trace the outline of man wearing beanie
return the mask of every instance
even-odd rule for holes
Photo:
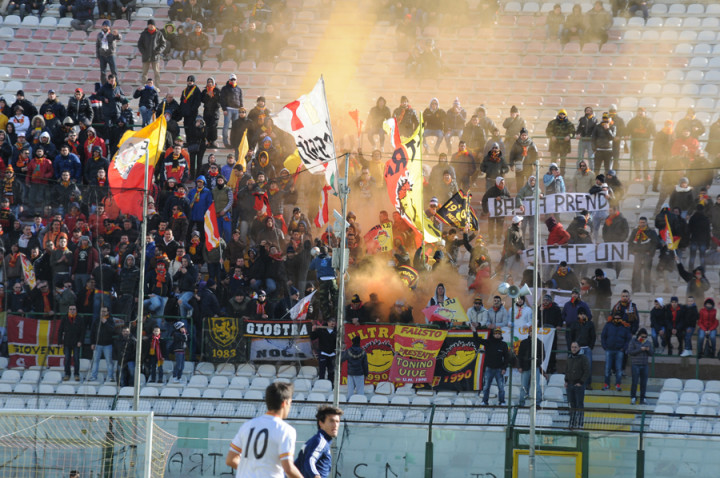
[[[189,128],[194,126],[201,104],[201,99],[202,93],[195,83],[195,76],[190,74],[187,78],[187,87],[182,91],[180,101],[180,110],[185,128],[187,134]]]
[[[511,198],[508,190],[506,187],[504,178],[501,176],[495,177],[495,184],[489,188],[482,198],[482,206],[483,214],[488,215],[489,213],[489,201],[498,198],[501,200]],[[503,227],[504,217],[500,216],[501,217],[489,217],[488,222],[488,230],[489,228],[487,244],[491,244],[494,243],[501,244],[503,239]]]
[[[201,101],[203,105],[203,116],[206,126],[206,137],[209,147],[213,148],[217,148],[217,131],[219,120],[220,103],[219,92],[214,77],[209,77],[206,82],[206,86],[201,95]]]
[[[350,397],[354,394],[362,395],[364,392],[364,383],[365,377],[369,374],[368,361],[367,355],[361,345],[361,339],[357,334],[352,340],[352,346],[343,352],[342,357],[343,362],[348,361],[348,367],[347,371],[348,377],[347,382],[348,388],[346,397]]]
[[[514,105],[510,108],[510,116],[504,120],[502,125],[506,130],[504,140],[504,144],[508,145],[512,145],[515,141],[519,139],[522,130],[526,128],[526,124],[524,119],[520,117],[518,108]]]
[[[149,69],[152,68],[155,82],[158,86],[160,82],[159,62],[166,47],[166,40],[163,33],[156,28],[154,19],[147,20],[147,27],[140,35],[137,45],[139,51],[142,57],[142,80],[146,82]]]
[[[510,168],[515,170],[516,186],[519,199],[526,196],[520,196],[520,191],[526,188],[527,182],[528,174],[532,174],[534,164],[538,156],[538,148],[530,137],[527,129],[523,127],[519,132],[519,137],[513,143],[510,151],[509,162]],[[536,186],[532,184],[532,189]]]
[[[638,385],[640,386],[640,405],[647,405],[646,392],[649,373],[649,357],[653,356],[654,352],[653,344],[648,338],[648,334],[646,328],[640,328],[633,339],[629,342],[627,353],[630,357],[632,372],[631,399],[631,404],[637,404],[636,394]]]
[[[582,161],[586,153],[590,165],[589,169],[593,168],[594,153],[592,149],[592,135],[598,123],[592,107],[589,106],[584,109],[584,115],[579,119],[577,129],[577,135],[579,136],[578,149],[578,161]]]
[[[592,137],[592,147],[595,154],[597,168],[601,172],[607,173],[613,166],[613,149],[614,141],[617,135],[617,130],[615,126],[611,121],[608,113],[603,113],[601,122],[594,130]]]
[[[554,163],[559,157],[560,161],[560,172],[563,176],[565,172],[566,159],[571,151],[571,144],[570,140],[575,136],[575,127],[568,119],[566,110],[564,108],[559,110],[556,118],[550,121],[547,126],[545,131],[546,135],[549,139],[549,150],[551,155],[551,159]]]
[[[631,140],[631,148],[630,150],[635,172],[635,182],[646,180],[651,181],[648,157],[649,159],[650,143],[655,134],[655,129],[654,122],[647,116],[645,107],[639,107],[636,116],[631,119],[627,125],[627,130]]]
[[[110,20],[105,20],[102,24],[101,30],[98,34],[96,40],[96,56],[99,62],[100,68],[100,80],[103,85],[106,81],[106,69],[109,69],[112,74],[117,76],[117,71],[115,62],[116,44],[122,37],[117,30],[110,31]]]

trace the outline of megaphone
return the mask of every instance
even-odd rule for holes
[[[529,295],[531,292],[527,284],[526,284],[521,288],[515,285],[509,286],[507,289],[507,295],[514,299],[521,296]]]
[[[509,290],[510,284],[506,282],[502,282],[504,283],[499,284],[497,291],[502,295],[507,295]]]

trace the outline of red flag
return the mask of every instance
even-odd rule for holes
[[[259,193],[259,192],[252,193],[255,198],[254,209],[259,212],[263,213],[268,216],[271,216],[272,214],[269,202],[269,199],[266,192]]]
[[[318,228],[322,228],[329,220],[329,209],[328,205],[329,197],[328,198],[329,193],[332,189],[330,185],[326,184],[323,187],[322,192],[321,203],[318,209],[318,213],[314,221],[314,223]]]
[[[348,112],[350,116],[355,122],[357,130],[357,135],[359,139],[361,137],[362,127],[363,127],[363,123],[359,118],[359,113],[358,109],[356,109]]]
[[[205,244],[208,251],[212,250],[220,245],[220,237],[215,208],[213,201],[204,216]]]

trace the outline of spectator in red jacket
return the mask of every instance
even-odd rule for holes
[[[564,228],[564,226],[553,217],[549,217],[545,222],[547,228],[549,232],[547,243],[548,246],[553,245],[562,245],[567,243],[570,239],[570,235]]]
[[[717,317],[717,312],[713,298],[707,298],[704,303],[704,307],[699,311],[698,330],[698,356],[700,357],[704,356],[705,349],[704,344],[705,338],[707,337],[710,343],[710,354],[706,356],[713,358],[715,356],[717,331],[719,324]]]

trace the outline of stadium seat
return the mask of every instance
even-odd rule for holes
[[[673,433],[685,434],[690,433],[692,424],[691,420],[684,420],[679,418],[675,418],[670,420],[670,424],[668,432]],[[651,421],[651,429],[652,427],[652,419]]]
[[[5,369],[0,378],[0,383],[8,383],[13,385],[21,380],[21,373],[17,370]]]
[[[709,380],[705,385],[705,392],[708,393],[716,393],[720,394],[720,380]]]
[[[264,392],[266,388],[270,385],[271,382],[269,378],[263,377],[257,377],[252,380],[252,381],[249,388],[252,390],[259,390]]]
[[[712,433],[712,424],[704,420],[693,420],[690,433],[695,434],[703,434],[703,435]]]
[[[222,395],[223,391],[219,389],[213,388],[209,388],[202,391],[202,398],[209,399],[218,399],[222,398]]]
[[[227,376],[221,375],[216,375],[211,377],[207,387],[213,389],[219,389],[223,390],[229,387],[229,381]]]
[[[199,388],[186,388],[182,391],[181,396],[183,398],[200,398],[203,391]]]
[[[46,404],[45,408],[48,410],[56,410],[63,411],[67,410],[67,401],[62,398],[57,397],[55,398],[51,398]]]
[[[20,378],[20,383],[30,383],[35,384],[40,382],[40,370],[27,369],[23,374],[21,380]]]
[[[238,417],[249,418],[254,418],[259,410],[257,408],[264,409],[264,404],[258,407],[253,403],[249,403],[240,403],[237,408],[236,413]]]
[[[683,392],[680,396],[678,402],[679,405],[683,405],[696,406],[699,402],[699,398],[698,393],[692,392]]]
[[[315,415],[316,415],[317,411],[316,407],[309,405],[307,405],[300,408],[300,412],[298,418],[303,419],[314,419]]]
[[[83,384],[78,387],[76,391],[77,396],[78,395],[87,396],[95,396],[97,393],[97,388],[91,385]]]
[[[248,363],[246,363],[238,366],[236,373],[236,376],[243,377],[254,377],[255,375],[255,368],[252,364]]]
[[[147,386],[149,387],[145,387],[141,388],[139,396],[142,397],[158,397],[159,393],[158,389],[159,388]]]
[[[274,365],[268,364],[261,364],[257,369],[256,373],[258,377],[275,378],[276,374],[276,369]]]
[[[249,387],[249,381],[247,377],[243,376],[236,376],[231,378],[228,388],[235,389],[244,390]]]
[[[306,400],[310,402],[325,402],[326,400],[326,395],[323,393],[316,392],[312,392],[307,395],[307,399]]]
[[[21,20],[19,16],[15,15],[6,15],[3,21],[3,25],[6,26],[16,26],[21,24]]]
[[[217,403],[214,412],[214,416],[218,417],[222,417],[229,418],[234,417],[237,409],[235,405],[231,402],[226,401],[222,401]]]
[[[215,368],[214,364],[207,362],[199,362],[196,367],[195,369],[195,373],[201,375],[213,375],[215,372]]]
[[[550,386],[546,388],[543,395],[546,401],[562,402],[564,401],[563,390],[562,388]]]
[[[56,389],[55,393],[62,395],[75,395],[76,391],[76,390],[74,386],[69,384],[59,384]]]
[[[560,374],[552,374],[549,380],[547,385],[550,387],[564,387],[564,375]]]
[[[227,400],[234,399],[242,399],[243,397],[243,392],[244,391],[230,388],[223,392],[223,398]]]
[[[173,415],[184,416],[190,416],[193,414],[196,401],[192,400],[176,400],[173,410]],[[196,396],[192,398],[197,398]]]
[[[214,402],[208,401],[201,401],[196,404],[193,413],[194,416],[202,416],[204,417],[213,416],[215,411],[215,407]]]
[[[374,404],[380,404],[387,405],[389,402],[388,397],[385,395],[372,395],[374,396],[370,397],[369,403]]]
[[[696,415],[712,416],[716,416],[718,412],[718,407],[716,406],[701,406],[696,409]]]
[[[177,388],[163,388],[160,393],[160,397],[167,398],[175,398],[180,397],[180,390]]]
[[[283,379],[294,379],[297,375],[297,368],[293,365],[279,365],[277,372],[277,377]]]
[[[89,400],[89,409],[92,410],[106,411],[110,409],[113,399],[105,397],[101,398],[102,397],[96,397],[98,398],[93,398]]]
[[[87,410],[89,405],[87,400],[83,398],[74,398],[69,401],[67,408],[68,410],[72,410],[83,411]]]
[[[134,393],[134,388],[132,387],[123,387],[118,391],[118,396],[123,397],[132,397]]]
[[[684,392],[692,392],[699,393],[703,392],[704,388],[704,384],[702,380],[690,379],[685,382],[683,389]]]
[[[704,406],[715,407],[720,407],[720,394],[714,393],[704,392],[700,397],[700,405]]]
[[[208,387],[208,377],[204,375],[192,375],[187,385],[188,387],[192,387],[196,388],[201,389]]]
[[[408,396],[394,395],[390,401],[391,405],[408,405],[410,404],[410,400]]]
[[[674,413],[678,415],[695,415],[695,409],[693,406],[685,405],[681,405],[677,407],[676,408],[674,412]]]
[[[412,405],[415,406],[429,406],[431,405],[431,401],[429,397],[423,396],[417,396],[412,399]]]
[[[348,398],[348,403],[363,404],[367,404],[368,402],[368,398],[364,395],[356,394],[354,394]]]
[[[35,391],[36,387],[34,383],[17,383],[13,389],[13,393],[18,394],[31,394],[35,393]]]
[[[264,391],[266,387],[264,387],[262,391],[260,390],[249,390],[245,393],[243,398],[246,400],[257,400],[261,401],[264,400]]]
[[[362,416],[362,420],[365,422],[374,422],[379,423],[383,421],[383,410],[376,408],[366,408]]]

